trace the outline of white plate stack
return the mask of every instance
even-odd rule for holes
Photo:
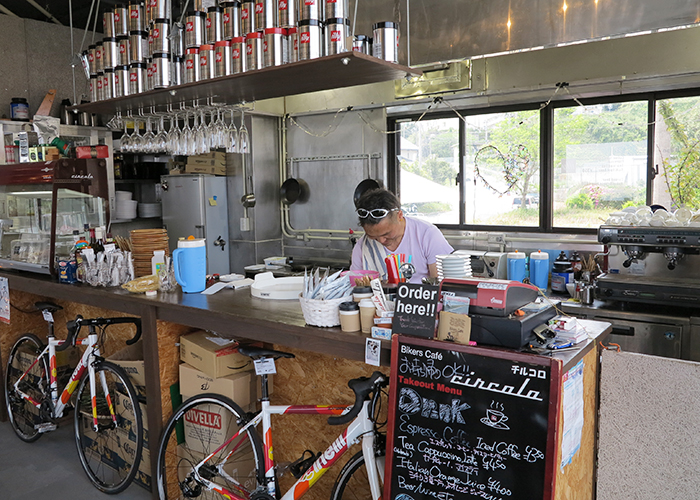
[[[462,254],[446,254],[444,255],[437,255],[436,260],[438,276],[439,279],[450,278],[458,278],[471,277],[472,275],[470,255]]]
[[[116,203],[116,207],[114,215],[114,219],[119,221],[126,220],[131,220],[136,218],[138,202],[136,200],[132,200],[132,193],[128,191],[115,191]]]
[[[138,216],[141,218],[151,218],[160,217],[162,214],[162,208],[161,203],[157,202],[158,203],[138,203]]]

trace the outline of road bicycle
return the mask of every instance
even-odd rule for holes
[[[36,302],[35,307],[40,310],[48,324],[47,346],[36,335],[29,333],[23,334],[11,349],[7,365],[5,384],[6,405],[12,427],[19,438],[26,442],[34,442],[44,433],[55,430],[65,411],[72,406],[74,410],[74,428],[78,454],[89,479],[101,491],[112,494],[120,492],[127,488],[138,471],[143,445],[143,427],[138,396],[123,368],[103,359],[99,347],[109,325],[129,323],[136,325],[136,334],[125,343],[134,344],[141,336],[141,319],[132,317],[85,319],[80,315],[67,323],[68,335],[66,340],[59,340],[54,337],[53,313],[63,308],[50,302]],[[77,345],[87,347],[60,395],[58,385],[56,353]],[[84,325],[88,327],[88,337],[77,339],[79,332]]]
[[[161,500],[189,498],[249,500],[296,500],[309,490],[328,469],[353,445],[361,442],[362,448],[343,467],[333,487],[331,499],[380,499],[382,491],[386,438],[378,419],[383,394],[388,382],[383,374],[376,372],[371,376],[350,380],[348,384],[356,396],[354,406],[284,405],[270,405],[267,375],[264,368],[256,369],[260,376],[262,389],[261,410],[248,414],[229,398],[214,394],[202,394],[186,400],[173,414],[165,427],[159,446],[156,483]],[[271,415],[316,414],[333,415],[327,419],[330,425],[350,424],[324,452],[316,454],[308,451],[288,468],[298,480],[283,496],[279,491],[273,454]],[[247,346],[239,348],[239,352],[254,359],[258,367],[274,366],[274,360],[281,358],[293,358],[294,354],[268,349]],[[255,429],[262,423],[262,440]]]

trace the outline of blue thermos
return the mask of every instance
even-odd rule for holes
[[[548,286],[549,276],[549,254],[540,250],[530,253],[530,282],[534,285],[543,290],[546,290]]]
[[[521,253],[516,250],[515,252],[509,252],[507,255],[507,279],[510,280],[522,282],[526,276],[526,257],[525,253]]]
[[[181,285],[183,293],[198,293],[206,289],[206,256],[205,239],[195,239],[178,240],[178,248],[173,251],[174,274],[177,282]]]

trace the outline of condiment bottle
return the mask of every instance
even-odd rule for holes
[[[155,250],[151,262],[152,275],[158,275],[159,270],[163,267],[164,269],[165,263],[165,250]]]
[[[359,305],[355,302],[349,302],[344,302],[339,305],[339,315],[342,332],[356,332],[361,330],[360,313]]]

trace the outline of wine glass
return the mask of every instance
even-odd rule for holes
[[[231,116],[230,124],[226,130],[226,138],[227,136],[226,145],[226,152],[231,153],[237,152],[238,140],[238,132],[235,126],[234,121],[234,110],[232,109],[230,110]]]
[[[196,122],[197,114],[195,111],[195,127],[194,131],[195,135],[195,142],[196,154],[206,154],[208,151],[208,143],[206,129],[204,125],[205,117],[204,112],[200,110],[199,115],[199,123]]]
[[[174,113],[169,116],[170,126],[169,130],[166,136],[167,144],[167,152],[173,155],[180,154],[181,148],[181,133],[179,127],[178,113]]]
[[[130,136],[128,133],[128,128],[126,119],[123,122],[124,132],[120,140],[120,151],[123,153],[127,153],[131,151],[131,144],[132,144]]]
[[[214,123],[213,127],[215,131],[214,135],[216,139],[216,144],[213,148],[221,148],[228,149],[227,145],[228,139],[227,132],[227,128],[223,120],[223,115],[220,109],[217,109],[217,117]]]
[[[134,120],[134,132],[131,137],[131,147],[130,152],[141,153],[144,149],[143,137],[140,134],[140,120]]]
[[[166,152],[167,136],[164,127],[164,123],[165,115],[161,115],[158,130],[154,140],[154,152],[159,153]]]
[[[143,152],[148,153],[155,153],[154,149],[155,144],[154,143],[155,135],[152,131],[151,122],[151,117],[146,118],[146,131],[142,137],[142,148]]]
[[[194,147],[195,143],[194,138],[194,134],[189,122],[189,113],[185,112],[184,126],[182,130],[181,139],[181,146],[182,144],[181,154],[189,156],[190,155],[195,155]]]
[[[240,153],[247,154],[249,151],[249,147],[250,139],[249,134],[247,128],[245,124],[245,112],[244,108],[241,108],[241,125],[239,131],[238,152]]]

